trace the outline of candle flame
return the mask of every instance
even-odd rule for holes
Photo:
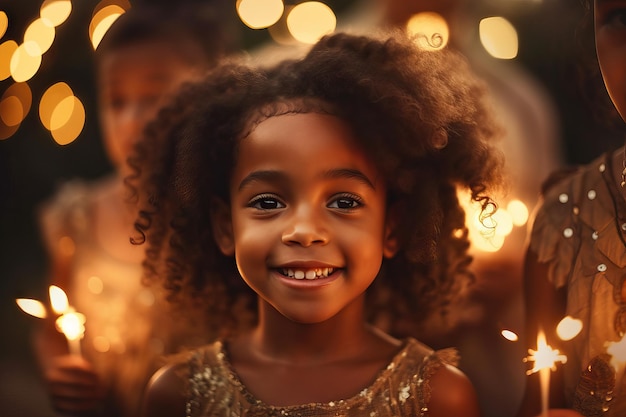
[[[54,312],[58,314],[62,314],[69,309],[69,303],[68,298],[66,294],[60,287],[53,285],[49,286],[49,294],[52,308]]]
[[[20,309],[26,313],[35,317],[42,318],[46,318],[47,314],[45,306],[40,301],[32,299],[27,299],[21,298],[15,300]]]
[[[546,341],[545,334],[540,330],[537,340],[537,350],[528,349],[529,356],[523,359],[525,362],[532,361],[534,362],[534,367],[526,372],[527,375],[537,372],[543,369],[547,369],[556,370],[556,362],[566,363],[567,359],[566,355],[562,355],[558,349],[553,349]]]
[[[612,357],[610,362],[613,367],[618,371],[626,362],[626,334],[619,342],[606,342],[607,351]]]
[[[75,312],[72,308],[56,320],[57,329],[61,332],[66,336],[68,340],[77,340],[82,338],[84,334],[85,330],[85,316],[81,313]]]

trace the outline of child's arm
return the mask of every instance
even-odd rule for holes
[[[185,388],[188,375],[188,365],[183,362],[177,362],[163,367],[154,374],[148,384],[144,395],[141,416],[144,417],[186,417],[186,405],[187,399],[185,393]]]
[[[428,405],[429,413],[429,417],[479,417],[480,415],[478,400],[474,387],[468,377],[458,369],[449,365],[443,365],[432,377],[430,381],[431,391],[431,397]]]

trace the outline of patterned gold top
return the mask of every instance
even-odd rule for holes
[[[611,365],[607,350],[610,345],[617,342],[625,335],[626,327],[626,205],[619,186],[612,177],[612,155],[604,155],[551,187],[546,194],[542,205],[537,213],[529,246],[537,255],[539,261],[549,265],[549,279],[556,288],[567,287],[567,314],[584,322],[582,332],[566,344],[568,360],[563,366],[566,375],[565,392],[571,407],[577,410],[587,417],[598,416],[624,416],[626,412],[626,379],[622,368],[617,370]]]
[[[190,358],[189,396],[186,413],[187,417],[261,417],[282,416],[305,417],[421,416],[427,416],[430,393],[429,380],[436,370],[444,364],[456,365],[458,358],[456,350],[450,349],[434,351],[412,338],[406,338],[401,349],[385,369],[381,371],[373,383],[351,398],[338,400],[326,403],[315,403],[282,407],[275,407],[258,400],[249,392],[233,370],[225,355],[223,343],[217,342],[195,351]]]

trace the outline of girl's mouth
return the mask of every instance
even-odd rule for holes
[[[295,268],[283,268],[279,271],[285,276],[298,280],[313,280],[321,278],[325,278],[334,272],[335,268],[328,268],[305,268],[301,269]]]

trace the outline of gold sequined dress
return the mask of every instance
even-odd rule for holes
[[[553,185],[546,193],[536,216],[529,246],[537,255],[540,262],[549,264],[549,280],[558,288],[567,287],[567,314],[583,321],[583,331],[567,344],[568,361],[563,365],[566,376],[566,396],[572,407],[588,417],[597,416],[626,416],[626,379],[623,375],[623,362],[615,366],[610,363],[612,357],[606,352],[623,338],[626,327],[626,202],[612,175],[612,155],[607,154],[580,168],[571,175]],[[626,346],[618,349],[626,353]],[[615,160],[621,160],[621,150],[619,155]]]
[[[316,417],[410,416],[415,417],[428,416],[428,403],[430,396],[430,378],[442,364],[456,365],[459,358],[455,349],[446,349],[434,351],[412,338],[408,338],[388,366],[380,372],[373,383],[351,398],[338,400],[326,403],[316,403],[283,407],[271,406],[255,398],[240,380],[228,361],[222,342],[216,342],[192,353],[190,357],[189,398],[187,404],[187,417],[271,417],[275,416]]]

